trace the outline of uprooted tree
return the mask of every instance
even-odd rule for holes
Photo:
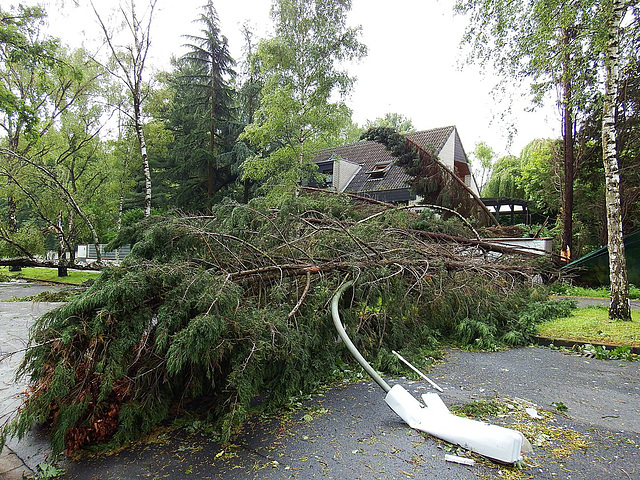
[[[442,233],[441,221],[425,213],[418,216],[374,202],[369,204],[336,194],[303,194],[282,198],[276,206],[271,199],[256,199],[247,205],[221,204],[207,217],[151,217],[121,232],[117,242],[135,245],[122,266],[109,268],[84,295],[39,319],[34,328],[21,372],[32,377],[33,386],[17,417],[2,433],[22,435],[38,422],[49,424],[54,451],[71,450],[112,439],[119,442],[137,437],[193,399],[206,399],[211,420],[218,426],[221,439],[229,438],[247,417],[251,404],[260,395],[263,407],[283,405],[292,395],[310,391],[350,360],[337,339],[327,307],[338,287],[347,279],[355,279],[355,287],[342,297],[341,314],[352,339],[377,368],[387,372],[396,370],[392,349],[416,355],[446,339],[477,347],[525,343],[536,324],[528,306],[537,293],[530,278],[541,269],[526,255],[513,254],[511,249]]]

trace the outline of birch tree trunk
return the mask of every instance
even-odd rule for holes
[[[66,255],[67,250],[66,245],[64,240],[62,211],[60,211],[58,215],[57,228],[58,254],[58,277],[64,277],[68,276],[67,260]]]
[[[607,50],[605,60],[606,77],[602,127],[603,162],[605,171],[608,242],[611,293],[609,311],[610,319],[631,320],[631,314],[628,296],[629,292],[622,223],[620,192],[620,170],[617,156],[616,119],[616,105],[618,89],[619,51],[620,27],[625,8],[621,0],[611,0],[605,3],[609,9],[608,18]]]
[[[133,111],[129,118],[133,118],[135,132],[138,139],[145,180],[145,199],[144,204],[145,218],[151,215],[151,177],[145,139],[143,130],[142,105],[144,95],[143,88],[143,73],[150,44],[150,31],[153,14],[157,0],[150,0],[145,25],[137,18],[135,1],[130,0],[129,11],[120,6],[120,11],[127,27],[132,37],[133,44],[121,49],[114,44],[113,35],[106,26],[92,1],[90,2],[103,33],[116,67],[112,69],[106,66],[107,70],[125,84],[131,96]]]
[[[138,139],[145,180],[145,198],[144,205],[145,217],[149,217],[151,213],[151,178],[150,169],[146,145],[146,142],[143,129],[141,115],[141,106],[139,100],[139,94],[134,96],[134,119],[136,135]]]

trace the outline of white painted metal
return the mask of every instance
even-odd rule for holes
[[[443,402],[439,407],[433,397],[429,398],[429,404],[436,408],[425,407],[400,385],[394,385],[385,397],[386,402],[410,427],[427,433],[450,443],[455,444],[489,458],[506,463],[513,463],[522,459],[521,451],[524,439],[522,434],[514,430],[461,417],[443,411],[442,406],[446,407]]]

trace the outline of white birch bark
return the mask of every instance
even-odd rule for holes
[[[118,78],[125,84],[131,95],[133,110],[131,117],[134,122],[134,128],[138,139],[145,180],[145,199],[144,204],[145,218],[151,214],[151,176],[143,128],[142,110],[143,92],[143,73],[150,44],[150,31],[153,14],[157,0],[150,0],[147,14],[146,26],[137,18],[134,0],[130,0],[130,11],[125,10],[123,6],[119,8],[125,23],[132,37],[133,44],[126,46],[123,50],[116,47],[113,42],[112,34],[103,21],[92,0],[91,4],[117,67],[113,69],[107,68],[111,74]]]
[[[144,133],[141,118],[140,107],[135,101],[135,129],[139,144],[145,180],[145,198],[144,205],[145,217],[149,217],[151,213],[151,178],[150,169]]]
[[[605,4],[609,7],[608,18],[607,50],[605,60],[606,79],[603,111],[602,130],[603,162],[605,171],[608,242],[611,293],[609,311],[609,317],[613,319],[631,320],[630,307],[628,297],[628,284],[623,232],[620,195],[620,170],[617,156],[616,119],[616,103],[618,91],[619,48],[620,28],[625,9],[622,0],[611,0]]]

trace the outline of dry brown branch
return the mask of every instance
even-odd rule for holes
[[[289,319],[295,315],[303,303],[308,293],[310,287],[311,281],[311,276],[310,272],[307,272],[306,277],[306,284],[303,292],[300,298],[294,307],[288,315],[287,318]]]

